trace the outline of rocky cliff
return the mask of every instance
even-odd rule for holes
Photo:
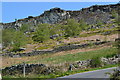
[[[115,17],[112,17],[111,13],[112,11],[116,11],[117,13],[118,9],[118,6],[119,8],[120,4],[114,4],[110,5],[96,5],[86,8],[84,8],[78,11],[66,11],[59,8],[54,8],[44,12],[44,13],[39,16],[35,17],[31,16],[26,17],[28,18],[16,20],[15,22],[7,23],[0,23],[0,26],[3,26],[3,28],[17,28],[23,25],[24,24],[31,24],[31,26],[34,26],[41,23],[45,23],[54,24],[59,23],[63,21],[68,19],[73,18],[79,21],[82,19],[83,20],[89,24],[94,24],[98,22],[98,21],[102,21],[102,22],[106,23],[111,19]]]

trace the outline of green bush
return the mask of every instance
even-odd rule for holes
[[[79,23],[73,19],[68,19],[67,21],[67,25],[64,26],[65,30],[65,32],[67,35],[68,36],[75,36],[79,35],[80,31]]]
[[[31,29],[30,25],[26,24],[23,24],[20,28],[19,30],[23,32],[30,31],[31,30],[30,27]]]
[[[101,63],[100,57],[94,57],[91,59],[90,66],[90,67],[94,68],[99,67],[101,67],[102,61]]]
[[[62,29],[63,25],[59,24],[53,24],[55,25],[50,25],[50,35],[60,34],[63,33]]]
[[[2,37],[3,41],[2,39],[4,47],[12,47],[13,49],[11,50],[15,51],[21,47],[27,44],[27,38],[25,34],[23,32],[14,30],[15,29],[5,29],[4,31],[3,29]]]
[[[12,43],[13,51],[15,51],[19,49],[19,48],[27,44],[27,38],[24,34],[23,32],[19,31],[15,31],[13,38],[13,45]]]
[[[4,47],[10,46],[12,43],[13,39],[14,35],[13,37],[15,30],[13,29],[5,29],[2,31],[2,35],[3,47]]]
[[[90,27],[90,25],[87,25],[83,19],[81,19],[79,23],[79,26],[80,30],[86,29]]]
[[[111,76],[110,77],[111,79],[109,80],[120,80],[120,71],[116,69],[115,69],[113,73],[105,73]]]
[[[49,26],[51,25],[47,24],[39,24],[37,27],[33,37],[32,38],[34,41],[39,42],[43,42],[49,39],[50,35]]]

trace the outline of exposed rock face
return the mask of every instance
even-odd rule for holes
[[[0,26],[3,25],[4,28],[16,28],[20,27],[24,24],[31,24],[31,26],[34,26],[41,23],[46,23],[53,24],[61,22],[64,20],[72,18],[77,19],[79,22],[82,19],[89,24],[94,24],[99,20],[100,20],[106,23],[111,19],[111,15],[110,12],[114,10],[117,11],[118,11],[118,7],[120,4],[115,4],[113,5],[95,5],[88,8],[85,8],[78,11],[66,11],[59,8],[54,8],[44,12],[44,13],[39,16],[35,17],[29,16],[28,18],[16,20],[15,22],[7,23],[1,23]]]
[[[35,25],[43,23],[54,24],[60,22],[69,18],[70,18],[70,16],[68,12],[59,8],[55,8],[51,9],[49,11],[45,11],[44,13],[39,16],[35,17],[29,16],[28,18],[16,20],[15,22],[2,24],[4,27],[5,28],[12,28],[10,27],[15,28],[21,27],[23,24],[30,24],[31,26],[35,26]]]

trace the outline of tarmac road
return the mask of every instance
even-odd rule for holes
[[[116,70],[116,67],[114,67],[110,68],[104,69],[92,71],[87,72],[79,73],[72,75],[61,77],[59,78],[109,78],[109,75],[106,74],[107,72],[112,73],[115,68]]]
[[[108,74],[106,74],[107,72],[111,73],[115,72],[112,70],[116,69],[116,67],[112,67],[112,68],[101,69],[99,70],[91,71],[87,72],[79,73],[72,75],[61,77],[54,79],[48,79],[51,80],[112,80],[110,79]]]

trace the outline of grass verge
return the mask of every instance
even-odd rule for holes
[[[90,59],[94,57],[105,57],[117,54],[117,49],[112,47],[108,47],[110,48],[99,49],[101,50],[90,51],[77,53],[73,54],[69,54],[58,56],[56,56],[44,58],[40,59],[42,58],[40,58],[36,60],[26,62],[28,63],[39,63],[37,62],[46,64],[50,63],[51,64],[57,64],[69,62],[73,62],[77,61]]]

